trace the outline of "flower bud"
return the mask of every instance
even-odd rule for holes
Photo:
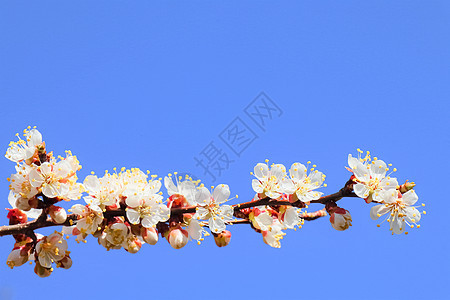
[[[214,234],[214,238],[215,242],[218,247],[223,247],[228,245],[231,239],[231,232],[227,230],[225,230],[218,234]]]
[[[49,214],[52,220],[57,224],[61,224],[65,222],[67,218],[67,214],[64,208],[57,206],[52,205],[52,206],[49,207]]]
[[[24,211],[28,211],[32,208],[30,204],[29,203],[29,199],[22,197],[18,197],[15,204],[18,209]]]
[[[20,266],[27,262],[29,258],[29,252],[27,251],[23,251],[21,250],[26,250],[24,245],[20,247],[16,248],[15,247],[9,255],[7,259],[7,265],[11,268]]]
[[[145,242],[151,245],[155,245],[158,241],[158,233],[156,229],[152,227],[148,228],[144,228],[144,226],[141,230],[141,235]]]
[[[337,207],[330,211],[330,221],[333,228],[337,230],[342,231],[348,229],[350,225],[351,226],[352,219],[350,214],[349,211],[339,207]]]
[[[409,182],[407,181],[399,187],[399,190],[401,194],[403,194],[414,188],[416,184],[413,182]]]
[[[44,278],[50,276],[53,270],[52,268],[46,268],[41,266],[37,260],[35,266],[34,271],[39,277]]]
[[[188,202],[184,195],[178,194],[174,194],[168,198],[168,207],[170,207],[170,204],[172,208],[180,207],[184,207],[188,206]]]
[[[7,215],[7,217],[9,220],[9,225],[22,224],[27,222],[27,215],[18,209],[16,208],[12,209],[6,209],[9,211]]]
[[[72,260],[69,255],[67,255],[57,263],[58,267],[60,267],[64,269],[69,269],[72,265]]]
[[[141,241],[135,236],[131,235],[132,236],[128,237],[126,241],[124,242],[123,246],[127,252],[134,254],[138,252],[141,249],[142,245]]]
[[[169,235],[168,233],[167,239],[171,246],[175,249],[180,249],[186,245],[188,241],[188,232],[185,230],[180,228],[176,228],[171,230],[170,229]]]

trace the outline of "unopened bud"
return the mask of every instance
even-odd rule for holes
[[[124,242],[124,248],[130,253],[134,254],[138,252],[141,249],[142,245],[141,241],[135,236],[132,236],[128,238],[126,242]]]
[[[18,197],[15,204],[17,208],[23,211],[28,211],[32,208],[30,204],[29,203],[29,199],[21,197]]]
[[[352,224],[351,225],[352,219],[350,213],[346,210],[342,208],[338,207],[332,211],[330,214],[330,221],[333,228],[337,230],[342,231],[348,229]]]
[[[50,268],[46,268],[40,265],[38,261],[36,261],[36,265],[35,266],[34,271],[39,277],[44,278],[50,276],[52,272],[52,269]]]
[[[179,194],[174,194],[168,198],[168,207],[171,205],[172,208],[189,206],[188,205],[187,199],[183,195]]]
[[[9,220],[9,225],[22,224],[27,222],[27,215],[20,210],[16,208],[12,209],[8,209],[9,211],[7,215],[7,217]]]
[[[67,214],[64,208],[57,206],[56,206],[53,205],[49,207],[49,214],[53,221],[54,222],[57,224],[61,224],[65,222],[67,218]]]
[[[214,234],[214,238],[215,242],[218,247],[222,247],[226,246],[230,243],[231,237],[231,232],[227,230],[225,230],[218,234]]]
[[[152,227],[148,228],[144,228],[144,226],[141,230],[141,235],[145,242],[151,245],[155,245],[158,241],[158,233],[156,229]]]
[[[400,194],[401,193],[403,194],[414,188],[416,184],[413,182],[409,182],[407,181],[399,187]]]
[[[188,240],[188,232],[185,230],[180,228],[177,228],[170,230],[169,235],[168,233],[167,239],[170,245],[175,249],[180,249],[184,247],[187,244]]]

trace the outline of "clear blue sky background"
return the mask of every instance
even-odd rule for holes
[[[447,299],[450,276],[448,205],[448,185],[450,66],[450,6],[448,1],[254,1],[175,1],[160,3],[145,1],[1,1],[0,8],[0,143],[5,151],[10,139],[28,125],[37,125],[50,149],[59,154],[70,148],[82,163],[81,180],[92,171],[100,173],[115,166],[138,167],[163,175],[173,171],[190,172],[208,181],[193,159],[211,140],[226,149],[217,136],[236,117],[240,117],[259,137],[238,157],[228,150],[228,155],[235,160],[216,182],[227,183],[243,202],[252,196],[250,172],[255,164],[267,158],[282,163],[313,161],[327,176],[326,194],[337,191],[349,177],[346,169],[347,155],[360,147],[397,166],[399,180],[409,179],[416,182],[418,195],[428,206],[420,229],[411,230],[408,236],[391,236],[385,223],[380,230],[369,216],[370,206],[357,199],[344,199],[339,203],[353,214],[353,228],[340,233],[331,227],[327,218],[308,223],[301,230],[289,231],[279,250],[263,244],[262,237],[246,227],[232,227],[232,244],[218,249],[211,238],[199,246],[192,242],[177,252],[163,239],[155,246],[146,246],[137,254],[128,254],[124,250],[107,252],[90,237],[87,244],[68,243],[74,263],[71,270],[56,270],[50,278],[37,278],[29,264],[10,271],[5,262],[13,244],[12,237],[0,237],[0,298],[13,299],[60,297],[71,299],[102,297],[149,297],[156,299],[370,299]],[[264,133],[245,115],[244,109],[263,90],[283,110],[283,114],[270,121]],[[8,184],[6,179],[13,171],[14,163],[0,158],[0,172],[3,206],[7,206]],[[0,224],[7,224],[6,211],[2,211]]]

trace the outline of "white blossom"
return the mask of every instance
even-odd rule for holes
[[[212,196],[208,189],[202,186],[198,191],[195,198],[195,202],[199,205],[193,218],[199,219],[208,219],[208,226],[212,232],[219,233],[226,229],[226,222],[232,221],[234,211],[232,206],[226,205],[219,206],[223,203],[227,201],[230,195],[230,191],[228,185],[223,184],[219,184],[214,190]]]
[[[93,204],[84,206],[80,204],[77,204],[71,207],[71,212],[80,216],[76,224],[77,229],[82,233],[91,234],[95,233],[99,229],[99,225],[103,222],[103,213],[102,209],[98,206]]]
[[[183,196],[186,200],[188,205],[195,205],[195,197],[197,189],[195,183],[191,180],[187,179],[182,181],[181,175],[178,179],[176,172],[174,178],[175,176],[176,183],[173,182],[173,177],[169,175],[164,178],[164,184],[168,192],[169,196],[175,195],[179,195]]]
[[[158,194],[151,194],[144,192],[139,191],[132,189],[125,191],[126,196],[127,194],[126,204],[128,205],[126,215],[131,224],[141,224],[143,227],[148,228],[155,226],[159,222],[163,222],[168,220],[170,216],[170,208],[163,204],[162,201],[163,197]]]
[[[280,248],[281,246],[280,240],[281,240],[286,233],[285,233],[281,230],[285,227],[280,223],[278,219],[273,219],[273,223],[269,228],[267,231],[263,231],[262,233],[264,242],[270,246],[276,248]]]
[[[414,205],[417,201],[418,197],[414,190],[410,190],[403,195],[396,190],[382,190],[380,193],[380,198],[383,202],[383,204],[377,205],[371,208],[370,215],[373,220],[375,220],[388,213],[386,220],[390,223],[390,230],[396,234],[400,234],[405,231],[406,224],[407,225],[412,228],[413,227],[419,222],[421,218],[421,214]]]
[[[349,154],[348,161],[349,166],[355,177],[356,181],[353,187],[355,194],[359,197],[366,199],[367,204],[373,200],[378,201],[377,198],[381,190],[395,190],[398,185],[397,179],[385,175],[389,169],[384,161],[375,158],[372,160],[368,152],[364,159],[359,155],[363,152],[358,149],[358,159]]]
[[[315,165],[311,169],[309,175],[306,166],[300,163],[296,162],[291,167],[289,171],[290,175],[290,178],[285,178],[282,182],[282,186],[284,190],[287,194],[295,194],[298,199],[303,202],[308,202],[319,199],[323,193],[315,190],[321,187],[325,178],[325,175],[317,170],[314,170]]]
[[[253,179],[252,184],[253,189],[256,193],[261,194],[266,197],[269,197],[273,199],[279,198],[284,192],[284,190],[282,186],[282,182],[286,176],[286,169],[284,165],[280,164],[271,164],[270,171],[267,164],[262,163],[258,163],[254,168],[254,176],[258,179]]]
[[[51,268],[51,263],[56,262],[60,260],[65,257],[68,246],[67,241],[63,239],[62,234],[58,232],[56,232],[40,240],[36,246],[36,251],[38,255],[38,258],[40,265],[46,268]]]
[[[29,126],[29,128],[24,130],[25,140],[22,140],[18,134],[15,135],[20,139],[16,142],[11,141],[5,155],[6,158],[14,162],[19,162],[30,159],[34,155],[36,150],[36,146],[42,144],[42,136],[40,132],[36,129],[31,129],[31,131]]]
[[[31,170],[29,174],[29,180],[32,187],[39,188],[46,197],[53,198],[58,197],[72,199],[78,199],[81,193],[81,185],[77,184],[76,181],[75,171],[73,171],[73,166],[70,160],[65,159],[58,162],[46,162],[42,164],[35,169]]]

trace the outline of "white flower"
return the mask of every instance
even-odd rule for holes
[[[177,178],[176,172],[175,175],[176,184],[174,184],[172,177],[170,174],[164,178],[164,184],[166,188],[169,195],[169,196],[176,195],[180,195],[184,197],[189,205],[193,205],[195,204],[196,186],[194,182],[190,180],[187,180],[181,181],[181,177]]]
[[[29,128],[24,130],[25,140],[22,140],[18,133],[16,136],[20,139],[16,142],[10,142],[9,147],[6,152],[5,157],[12,161],[16,162],[20,162],[27,159],[31,158],[34,154],[37,146],[42,144],[42,135],[37,129],[33,129],[29,130]]]
[[[273,218],[265,206],[259,206],[257,207],[256,207],[251,211],[249,215],[249,219],[254,227],[263,231],[264,231],[268,230],[271,225],[273,224]]]
[[[396,234],[401,234],[405,229],[405,223],[412,228],[414,223],[419,227],[417,224],[421,218],[421,213],[413,205],[418,201],[418,197],[414,190],[411,190],[402,195],[396,190],[382,190],[380,193],[380,198],[383,202],[383,204],[377,205],[371,208],[370,215],[374,221],[383,215],[389,213],[387,220],[390,224],[390,230]]]
[[[258,179],[253,179],[252,186],[255,192],[259,194],[262,194],[273,199],[280,197],[284,191],[281,184],[286,175],[286,169],[284,165],[280,164],[272,164],[270,171],[267,164],[262,163],[258,163],[254,168],[254,176]]]
[[[381,190],[389,190],[396,189],[398,185],[397,179],[386,176],[386,172],[389,170],[385,162],[376,158],[375,157],[372,161],[368,153],[364,159],[359,156],[363,152],[358,149],[358,158],[354,158],[350,153],[348,157],[348,163],[352,172],[355,175],[357,183],[353,187],[355,194],[359,197],[366,199],[366,202],[369,203],[373,200],[378,201],[376,198]]]
[[[37,166],[33,164],[32,165],[22,164],[17,164],[15,168],[17,173],[11,175],[10,179],[9,177],[10,184],[9,188],[17,194],[24,198],[29,199],[36,195],[39,192],[37,188],[32,186],[29,181],[29,175],[32,170],[36,169]]]
[[[105,230],[106,236],[107,241],[112,244],[116,246],[122,245],[127,239],[130,232],[129,233],[129,228],[123,223],[114,223]]]
[[[284,212],[279,215],[279,220],[286,228],[293,229],[297,226],[301,225],[303,220],[302,220],[299,215],[300,211],[301,210],[291,206],[288,206],[284,208]]]
[[[84,206],[80,204],[72,205],[71,212],[82,217],[78,220],[76,224],[77,229],[82,233],[92,234],[98,230],[99,226],[103,221],[103,213],[102,209],[98,206],[93,204]]]
[[[276,248],[280,248],[281,246],[280,240],[282,239],[285,234],[282,230],[284,226],[280,223],[278,219],[273,219],[273,223],[270,227],[269,230],[265,231],[262,232],[264,242],[270,246]]]
[[[109,175],[111,174],[105,174],[105,176],[99,179],[96,175],[90,175],[86,177],[83,183],[84,188],[89,195],[84,198],[85,202],[89,204],[93,204],[102,207],[115,205],[118,201],[119,193],[119,186],[117,180]]]
[[[52,198],[59,197],[63,197],[67,196],[69,192],[75,183],[75,181],[70,177],[74,176],[74,173],[69,162],[65,160],[63,160],[56,163],[54,162],[51,163],[47,162],[44,163],[29,173],[29,180],[32,187],[38,188],[42,188],[42,193],[47,197]]]
[[[195,198],[196,203],[199,205],[193,218],[199,219],[208,219],[208,223],[209,227],[212,232],[219,233],[226,229],[226,222],[232,221],[234,211],[233,207],[228,205],[219,205],[227,201],[230,195],[230,191],[228,185],[223,184],[219,184],[214,190],[212,196],[208,189],[202,186],[198,191]]]
[[[321,172],[318,171],[311,167],[311,172],[307,175],[307,167],[301,163],[295,162],[291,167],[289,171],[290,175],[290,178],[287,178],[282,181],[282,185],[284,190],[287,194],[295,194],[300,201],[304,202],[308,202],[319,199],[323,193],[314,190],[321,187],[326,176]]]
[[[143,227],[148,228],[155,226],[159,222],[163,222],[168,220],[170,216],[170,208],[169,208],[161,202],[163,198],[160,194],[152,194],[148,191],[140,191],[132,189],[127,190],[123,194],[127,196],[126,200],[127,208],[126,215],[128,219],[131,224],[139,224],[141,223]]]
[[[64,258],[66,254],[68,248],[67,241],[64,240],[61,233],[56,232],[40,240],[36,246],[36,251],[38,255],[38,258],[40,265],[46,268],[51,268],[51,263],[56,262]]]

